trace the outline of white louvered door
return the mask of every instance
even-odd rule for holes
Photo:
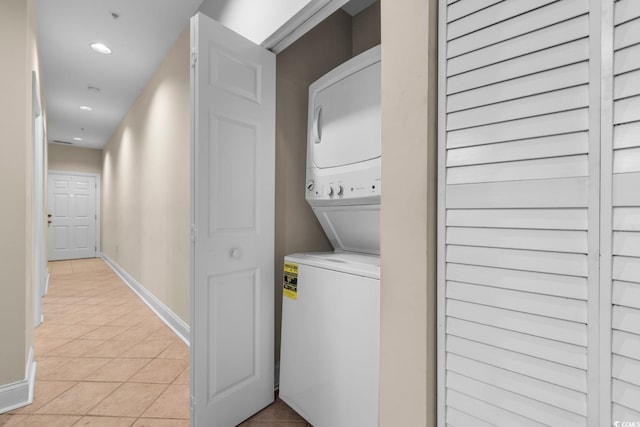
[[[616,421],[640,422],[640,1],[549,0],[441,0],[440,5],[440,55],[439,146],[440,179],[439,294],[439,426],[605,426]]]
[[[609,338],[611,343],[610,373],[611,415],[611,422],[635,422],[640,426],[640,0],[620,0],[613,4],[613,57],[611,67],[613,74],[613,107],[611,111],[613,130],[603,138],[603,153],[608,149],[610,158],[611,178],[607,183],[611,195],[608,206],[603,204],[603,211],[611,216],[603,230],[609,236],[603,235],[603,242],[609,244],[602,253],[610,256],[610,265],[605,265],[603,272],[609,276],[611,288],[607,292],[611,305],[611,334]]]

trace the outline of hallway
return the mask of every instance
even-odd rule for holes
[[[43,300],[43,312],[46,320],[35,332],[36,384],[33,404],[0,416],[0,427],[42,427],[94,426],[101,427],[189,427],[189,349],[122,281],[100,258],[49,263],[50,283],[48,294]],[[276,402],[244,423],[243,427],[303,427],[309,425],[281,401]]]
[[[0,426],[17,426],[188,426],[189,408],[189,389],[188,348],[120,279],[100,258],[49,263],[50,285],[48,294],[43,300],[44,323],[35,331],[36,383],[34,404],[0,416]]]

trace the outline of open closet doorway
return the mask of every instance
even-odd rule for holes
[[[281,287],[282,258],[273,255],[274,237],[263,241],[268,232],[273,233],[273,212],[284,209],[282,205],[275,206],[273,177],[279,173],[272,169],[269,176],[266,168],[275,168],[274,147],[268,147],[267,138],[274,138],[276,117],[256,127],[257,115],[248,108],[268,108],[266,91],[268,71],[260,59],[241,56],[254,49],[272,56],[268,51],[281,52],[347,3],[343,1],[312,1],[305,10],[306,17],[296,16],[260,46],[245,40],[248,47],[241,51],[214,29],[208,36],[193,43],[203,30],[195,31],[192,25],[192,173],[191,334],[191,417],[195,425],[236,425],[274,400],[274,361],[278,358],[279,334],[278,298]],[[301,209],[308,209],[308,219],[313,220],[318,233],[322,231],[304,197],[304,150],[306,146],[306,108],[303,107],[302,136],[293,138],[297,145],[294,163],[302,169],[302,178],[291,183]],[[306,98],[309,83],[353,56],[351,41],[351,18],[345,13],[344,32],[349,42],[340,47],[345,52],[328,62],[325,69],[317,69],[301,91]],[[322,234],[321,246],[293,248],[285,243],[280,249],[289,253],[297,250],[331,250],[326,237]],[[230,30],[200,14],[200,24],[225,32]],[[269,255],[262,268],[258,257]],[[272,134],[261,138],[266,125]],[[305,239],[310,237],[303,220],[300,226],[306,229]],[[270,314],[268,318],[263,317],[266,309]],[[261,309],[257,305],[267,302]]]

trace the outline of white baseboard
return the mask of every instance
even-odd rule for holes
[[[50,273],[51,272],[47,271],[46,275],[44,292],[42,296],[44,296],[43,297],[47,295],[49,287]]]
[[[0,413],[5,413],[30,404],[33,402],[35,382],[36,364],[34,360],[33,346],[31,346],[25,370],[25,379],[12,383],[0,386]]]
[[[181,319],[131,276],[114,261],[110,259],[104,252],[101,257],[114,271],[151,309],[175,334],[188,346],[190,345],[190,327]]]

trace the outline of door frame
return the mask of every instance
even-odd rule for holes
[[[264,48],[278,54],[296,41],[350,1],[351,0],[311,0],[305,6],[260,44]]]
[[[95,177],[96,181],[96,197],[95,201],[96,223],[96,257],[102,257],[101,246],[101,185],[100,174],[96,173],[79,172],[63,170],[49,170],[47,176],[47,180],[50,175],[65,175],[82,176]],[[48,211],[48,203],[46,208]]]
[[[45,169],[45,125],[40,94],[40,85],[36,72],[32,70],[32,132],[34,169],[33,196],[33,255],[34,259],[32,289],[34,304],[33,310],[34,318],[34,327],[38,326],[43,322],[42,307],[42,298],[46,293],[48,280],[47,261],[47,252],[44,221],[46,220]]]

